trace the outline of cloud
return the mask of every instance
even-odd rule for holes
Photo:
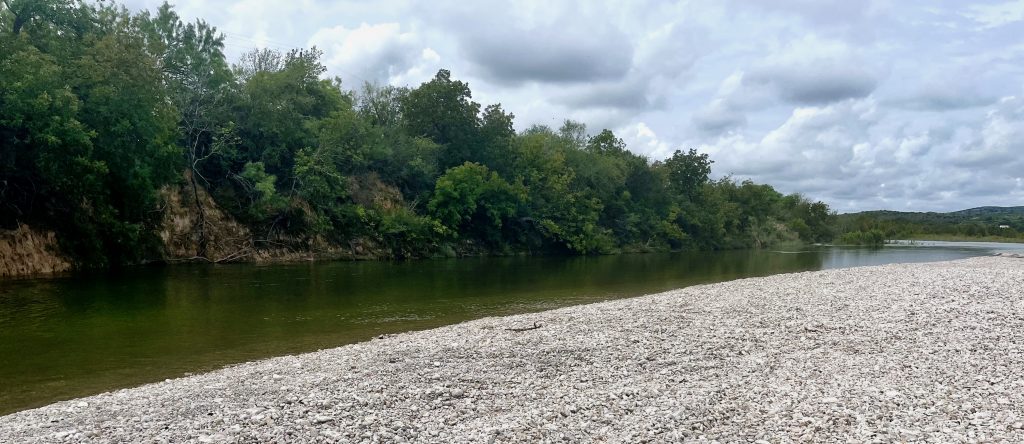
[[[874,100],[860,99],[820,106],[803,107],[795,109],[786,121],[760,138],[751,139],[742,134],[732,134],[720,137],[713,145],[702,147],[716,161],[715,170],[718,175],[732,174],[739,178],[751,178],[757,181],[771,184],[785,193],[800,192],[830,202],[840,202],[855,198],[874,200],[890,197],[904,186],[891,187],[890,182],[898,181],[898,171],[907,167],[926,153],[928,134],[912,134],[880,139],[872,134],[883,119]],[[841,210],[850,209],[844,205],[837,205]]]
[[[877,6],[870,1],[826,0],[735,0],[736,8],[756,8],[770,12],[797,16],[806,21],[813,23],[831,24],[840,23],[849,23],[869,16],[873,13]]]
[[[1024,20],[1024,0],[1017,0],[995,4],[984,4],[972,5],[968,7],[964,15],[979,24],[982,29],[988,29],[1002,26],[1019,21]]]
[[[872,94],[879,82],[879,75],[867,66],[867,62],[847,45],[838,41],[822,40],[811,35],[791,42],[780,51],[770,57],[759,66],[754,68],[744,79],[748,86],[772,88],[783,100],[802,105],[815,104],[824,104],[851,98],[862,98]]]
[[[708,105],[694,113],[692,117],[693,122],[697,128],[705,132],[712,133],[716,133],[742,126],[746,123],[746,117],[744,113],[737,109],[724,99],[719,98],[714,100]]]
[[[1019,204],[1024,195],[1019,180],[1024,163],[1019,153],[1024,152],[1024,99],[1006,96],[991,108],[982,122],[952,131],[938,129],[910,130],[904,125],[892,127],[886,121],[896,116],[891,112],[880,111],[876,102],[870,99],[856,99],[823,106],[797,108],[784,123],[757,140],[738,134],[725,135],[702,148],[716,160],[716,174],[730,174],[772,184],[782,191],[806,193],[828,202],[841,211],[892,208],[921,211],[955,209],[983,202],[995,205]]]
[[[767,85],[775,89],[783,99],[797,104],[824,104],[851,98],[860,98],[868,96],[877,86],[877,79],[870,73],[853,65],[827,62],[819,65],[791,66],[776,66],[755,71],[750,76],[751,82]]]
[[[617,134],[630,146],[632,151],[636,152],[654,159],[660,159],[670,156],[674,150],[670,146],[668,143],[660,139],[654,131],[644,122],[639,122],[618,130]]]
[[[1024,151],[1024,98],[1011,96],[1002,98],[988,113],[984,123],[976,138],[969,143],[960,145],[957,150],[951,154],[950,159],[955,164],[974,169],[987,169],[990,174],[1004,173],[1008,175],[1019,174],[1024,170],[1024,159],[1021,155]]]
[[[200,16],[227,33],[227,54],[233,59],[254,45],[285,50],[314,43],[324,50],[328,74],[342,76],[350,87],[364,80],[416,86],[444,67],[472,87],[475,101],[499,103],[516,115],[517,130],[539,123],[557,127],[565,117],[582,121],[592,129],[613,128],[636,151],[657,159],[669,155],[673,148],[698,147],[712,155],[716,176],[730,173],[768,183],[785,192],[801,192],[846,211],[862,209],[943,210],[1024,202],[1023,146],[1024,48],[1019,37],[1024,21],[1024,0],[962,3],[822,0],[728,0],[724,2],[579,0],[556,2],[537,0],[461,2],[455,0],[413,1],[225,0],[214,8],[202,0],[179,0],[179,12],[189,21]],[[162,0],[127,0],[129,7],[157,8]]]
[[[945,111],[979,107],[990,105],[998,99],[978,92],[966,91],[959,91],[954,88],[945,88],[938,86],[928,85],[920,88],[908,95],[892,100],[894,105],[921,111]]]
[[[436,53],[424,48],[414,32],[402,31],[400,23],[392,23],[368,24],[364,23],[357,28],[349,29],[341,25],[318,30],[309,39],[310,45],[318,47],[324,51],[324,62],[329,70],[344,77],[353,76],[359,81],[381,81],[386,82],[393,77],[400,76],[412,68],[419,60],[436,61],[440,58]]]
[[[635,78],[617,82],[610,82],[595,84],[589,84],[585,87],[571,88],[555,97],[559,103],[575,108],[606,108],[630,110],[641,110],[652,106],[652,102],[648,97],[648,84],[646,80]]]
[[[778,181],[792,181],[822,173],[824,177],[834,177],[835,170],[850,161],[854,155],[854,148],[862,141],[872,123],[873,102],[848,102],[820,107],[796,108],[785,122],[759,139],[751,140],[742,135],[725,136],[718,139],[718,143],[710,148],[719,161],[719,173],[756,177]]]
[[[582,29],[578,27],[553,25],[528,29],[518,28],[497,28],[477,35],[463,43],[468,60],[475,64],[487,80],[500,83],[542,82],[555,83],[583,82],[622,79],[629,70],[632,63],[632,49],[627,40],[613,28]]]
[[[710,135],[714,135],[726,130],[734,129],[747,123],[745,111],[753,106],[759,99],[763,99],[763,94],[759,98],[755,90],[744,88],[744,73],[740,71],[731,74],[722,80],[714,97],[710,102],[695,111],[691,117],[691,121],[698,130]]]
[[[752,63],[749,72],[737,71],[722,80],[713,98],[705,105],[692,114],[691,121],[696,129],[708,135],[715,135],[744,126],[748,121],[747,114],[778,107],[780,102],[803,107],[828,104],[847,100],[867,97],[877,88],[879,77],[875,70],[865,68],[861,57],[844,43],[833,40],[821,39],[812,35],[792,40],[776,49],[770,55]]]
[[[947,66],[923,76],[916,84],[903,88],[904,91],[894,92],[889,100],[892,105],[914,110],[938,112],[981,107],[991,105],[999,99],[998,95],[994,94],[986,84],[998,83],[999,79],[991,78],[986,72],[979,72],[975,69],[966,69],[953,66]]]
[[[570,107],[579,108],[607,108],[638,112],[665,107],[665,97],[671,95],[673,91],[685,84],[684,79],[703,54],[700,48],[704,41],[698,26],[681,23],[676,23],[645,32],[637,41],[635,52],[628,71],[624,76],[606,81],[566,86],[562,92],[555,95],[555,100]]]

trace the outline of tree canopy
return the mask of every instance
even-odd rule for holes
[[[819,242],[831,240],[834,215],[824,203],[778,192],[770,186],[711,177],[712,159],[695,149],[677,151],[667,159],[655,161],[635,153],[610,129],[591,132],[583,123],[567,120],[557,129],[537,126],[516,132],[515,115],[498,104],[482,105],[472,100],[471,86],[443,70],[419,86],[344,85],[341,79],[329,77],[317,48],[291,50],[254,49],[233,64],[225,59],[223,35],[204,21],[184,22],[167,3],[153,12],[132,13],[117,5],[76,0],[2,0],[0,14],[0,226],[28,223],[57,231],[65,251],[85,267],[138,262],[160,257],[161,190],[172,185],[190,189],[201,211],[200,190],[208,191],[218,206],[253,232],[253,242],[307,248],[316,241],[342,246],[357,239],[377,246],[385,256],[404,257],[466,252],[599,254],[626,251],[740,248],[790,241]]]

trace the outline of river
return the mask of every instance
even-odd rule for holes
[[[381,334],[430,328],[476,318],[540,311],[559,307],[657,292],[690,285],[782,273],[866,265],[947,260],[990,254],[994,250],[1023,247],[1003,244],[979,246],[953,243],[924,246],[889,246],[879,249],[822,247],[793,251],[750,250],[707,253],[643,254],[591,257],[537,257],[481,258],[392,262],[319,262],[266,265],[184,265],[134,268],[117,272],[47,278],[0,281],[0,415],[67,399],[204,371],[259,358],[310,351],[366,340]]]

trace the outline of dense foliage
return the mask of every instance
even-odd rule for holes
[[[461,253],[563,253],[586,254],[677,249],[717,249],[762,246],[785,241],[823,242],[831,239],[833,215],[825,204],[794,195],[784,196],[767,185],[710,178],[712,159],[691,149],[657,162],[629,151],[623,141],[607,129],[590,136],[583,124],[568,120],[558,129],[538,126],[516,133],[513,115],[500,106],[474,103],[469,85],[444,70],[417,88],[369,85],[348,91],[338,78],[328,78],[318,50],[253,50],[232,66],[224,59],[223,37],[205,22],[184,23],[166,3],[159,11],[134,14],[116,5],[70,0],[2,0],[0,22],[0,226],[26,223],[58,231],[66,252],[84,265],[130,263],[160,256],[161,187],[182,184],[193,191],[201,214],[200,189],[208,190],[219,206],[252,230],[254,244],[345,245],[355,239],[374,245],[385,255],[400,257]],[[198,257],[204,255],[205,222],[200,224]]]
[[[887,240],[891,240],[892,238],[887,239],[885,232],[878,229],[869,229],[865,231],[863,230],[850,231],[842,233],[838,238],[837,242],[841,245],[856,245],[879,246],[884,245]]]

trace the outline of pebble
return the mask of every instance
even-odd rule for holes
[[[1024,260],[1002,257],[986,257],[947,262],[878,266],[780,275],[695,286],[653,295],[502,318],[487,318],[430,330],[383,336],[370,341],[311,353],[252,362],[216,371],[60,403],[0,417],[0,443],[97,442],[734,442],[1024,442],[1024,384],[1019,375],[1024,342]],[[517,333],[504,329],[536,323],[543,327]]]

